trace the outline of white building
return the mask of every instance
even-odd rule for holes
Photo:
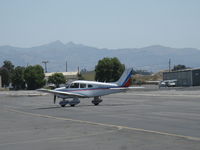
[[[78,72],[53,72],[49,73],[45,73],[45,79],[48,80],[49,76],[51,76],[55,73],[61,73],[66,77],[67,81],[71,80],[75,80],[78,79]]]

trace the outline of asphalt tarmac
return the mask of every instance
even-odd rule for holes
[[[69,107],[61,108],[58,104],[53,105],[53,95],[41,95],[34,91],[4,92],[0,92],[0,150],[53,150],[57,149],[82,150],[155,150],[200,150],[200,90],[156,90],[148,91],[138,91],[116,94],[102,97],[104,101],[98,106],[93,106],[90,99],[81,99],[81,103],[75,107]]]

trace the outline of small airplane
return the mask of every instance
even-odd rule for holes
[[[65,87],[57,88],[53,90],[42,89],[38,89],[38,91],[55,94],[54,95],[54,105],[56,102],[56,98],[62,98],[63,100],[59,102],[60,107],[64,107],[68,104],[73,107],[78,104],[80,103],[79,97],[80,98],[89,98],[93,97],[94,98],[91,102],[95,105],[97,105],[103,101],[100,97],[102,96],[126,91],[130,89],[140,88],[144,88],[142,87],[129,87],[131,84],[131,78],[133,73],[133,69],[131,68],[127,69],[126,69],[118,81],[110,83],[100,82],[92,81],[78,80],[74,81],[70,84]],[[68,99],[71,98],[73,99],[70,101],[65,99]]]

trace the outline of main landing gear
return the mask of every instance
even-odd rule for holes
[[[103,100],[99,98],[101,97],[93,97],[95,98],[91,101],[96,107],[97,104],[98,106],[100,102],[101,103]]]
[[[59,102],[59,104],[61,107],[65,107],[68,103],[69,105],[69,101],[64,99],[63,100]]]
[[[61,107],[65,107],[68,103],[71,107],[73,107],[81,102],[80,101],[78,98],[79,97],[74,97],[72,101],[65,100],[63,97],[63,100],[59,102],[59,104]],[[99,105],[99,102],[100,104],[103,100],[99,98],[101,97],[93,97],[95,98],[91,101],[95,106]]]
[[[63,99],[63,100],[59,102],[59,104],[61,107],[65,107],[68,103],[71,107],[73,107],[81,102],[80,101],[77,97],[74,97],[72,101],[70,101]]]

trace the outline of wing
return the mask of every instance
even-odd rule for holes
[[[87,96],[76,93],[68,92],[54,90],[40,89],[36,90],[38,91],[48,93],[54,94],[58,94],[62,95],[71,96],[82,97],[82,98]]]

